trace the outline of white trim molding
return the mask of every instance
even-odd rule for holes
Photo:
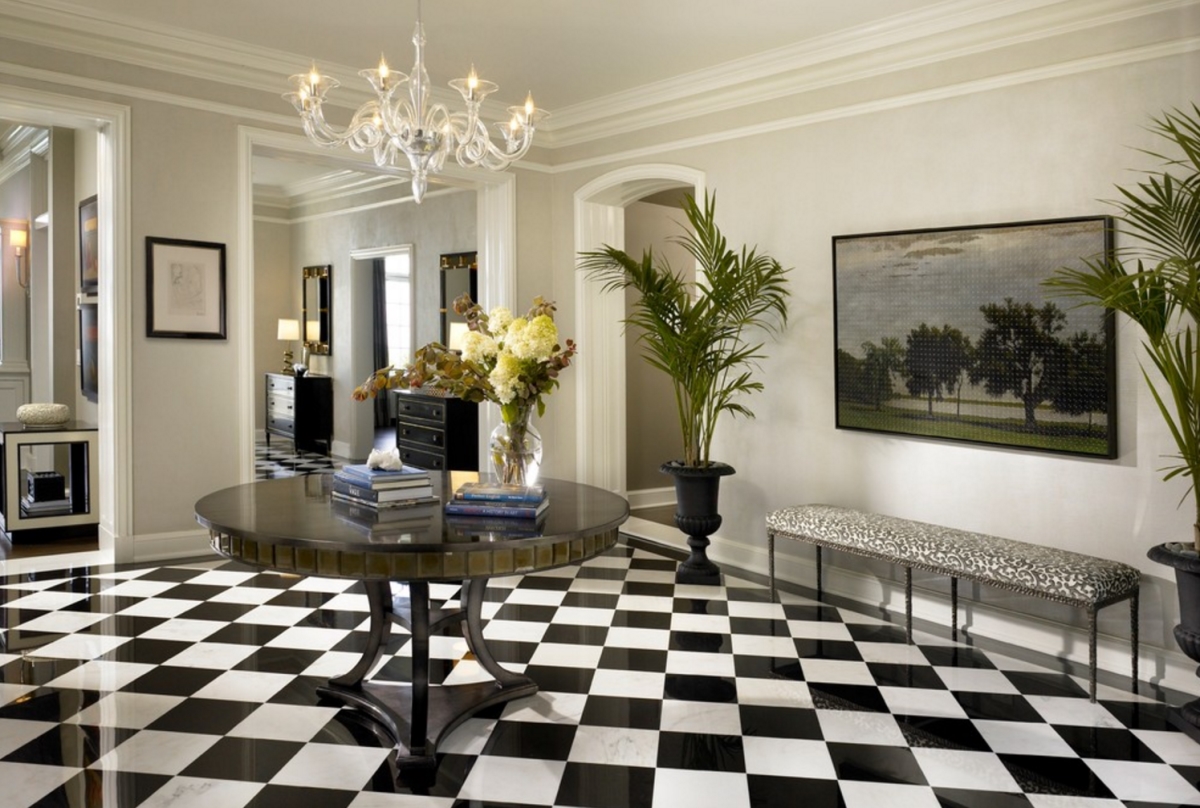
[[[623,333],[624,299],[622,295],[603,293],[600,285],[576,272],[575,291],[576,330],[579,343],[590,348],[576,360],[579,369],[576,408],[577,440],[576,480],[623,494],[626,487],[626,378],[625,341]],[[706,188],[705,172],[685,166],[670,164],[646,164],[622,167],[595,179],[580,188],[574,195],[575,255],[607,245],[624,248],[624,207],[641,198],[666,189],[685,187],[701,198]]]

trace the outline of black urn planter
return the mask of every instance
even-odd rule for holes
[[[1152,547],[1147,554],[1151,560],[1172,567],[1175,572],[1181,623],[1174,627],[1174,636],[1181,650],[1192,660],[1200,664],[1200,558],[1191,545],[1167,543]],[[1167,720],[1200,744],[1200,699],[1196,699],[1181,707],[1171,709]],[[1196,672],[1200,676],[1200,667]]]
[[[703,467],[686,466],[678,461],[672,461],[661,466],[660,471],[673,477],[676,496],[675,524],[688,538],[690,556],[678,566],[675,582],[685,584],[720,585],[720,568],[707,558],[706,549],[710,542],[708,537],[720,527],[722,519],[718,512],[719,486],[721,477],[735,474],[734,468],[724,463],[712,463]]]

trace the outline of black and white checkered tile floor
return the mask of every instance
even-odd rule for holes
[[[0,579],[4,644],[0,664],[0,806],[343,807],[652,806],[656,808],[766,806],[1082,808],[1200,805],[1200,747],[1167,726],[1163,704],[1102,685],[1099,703],[1089,703],[1081,679],[920,632],[909,646],[900,630],[876,618],[786,593],[773,604],[762,586],[729,575],[721,588],[674,585],[672,560],[624,543],[582,566],[490,581],[484,612],[489,645],[501,662],[537,680],[541,692],[471,718],[443,743],[436,772],[394,783],[386,745],[355,712],[319,701],[316,686],[353,665],[366,637],[367,601],[356,582],[259,572],[219,559],[135,569],[83,569]],[[431,642],[433,680],[447,685],[481,677],[460,636],[452,632]],[[373,679],[402,682],[409,674],[408,637],[397,627]],[[434,598],[455,600],[457,585],[434,585]]]
[[[330,471],[340,466],[339,461],[328,456],[304,451],[296,451],[291,442],[277,438],[270,445],[264,441],[257,442],[255,448],[255,479],[272,479],[297,476]]]

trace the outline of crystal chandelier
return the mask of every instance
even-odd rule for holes
[[[358,71],[371,85],[378,97],[361,105],[345,130],[338,130],[325,120],[322,105],[328,92],[341,84],[335,79],[320,74],[314,66],[308,73],[291,76],[295,91],[283,95],[300,114],[306,133],[314,143],[326,147],[348,146],[356,152],[372,152],[377,166],[396,165],[402,153],[410,166],[413,197],[419,204],[426,190],[429,175],[439,173],[451,151],[461,166],[501,171],[526,154],[531,144],[537,123],[548,114],[534,106],[531,94],[522,106],[509,107],[510,121],[495,124],[502,147],[493,143],[486,124],[479,118],[479,109],[486,96],[498,89],[496,84],[478,78],[473,67],[467,78],[449,82],[463,97],[467,110],[452,113],[442,103],[431,103],[429,79],[425,69],[423,54],[425,39],[418,2],[418,13],[412,41],[417,56],[410,76],[391,70],[382,57],[378,67]]]

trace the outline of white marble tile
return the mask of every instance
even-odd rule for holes
[[[654,768],[657,762],[659,732],[655,731],[620,727],[582,725],[577,728],[568,758],[571,762],[577,762]]]
[[[189,646],[164,663],[170,666],[228,670],[236,666],[254,653],[257,646],[241,644],[208,642],[200,641]]]
[[[557,625],[608,626],[612,623],[613,611],[606,609],[583,607],[560,606],[553,618],[553,623]]]
[[[839,788],[846,808],[941,808],[941,804],[930,786],[850,780],[839,781]]]
[[[108,618],[108,613],[62,611],[55,611],[41,615],[12,628],[18,628],[22,631],[44,633],[60,633],[67,634],[84,629]],[[196,605],[193,601],[192,608]]]
[[[312,613],[312,609],[303,607],[261,605],[235,619],[233,622],[241,624],[255,624],[279,626],[294,626]]]
[[[539,622],[512,620],[492,620],[485,626],[483,634],[486,640],[506,640],[520,642],[539,643],[547,630],[548,624]]]
[[[154,597],[178,586],[179,582],[131,579],[104,590],[102,594],[108,597]]]
[[[742,735],[740,713],[737,704],[727,703],[686,701],[674,699],[663,700],[660,721],[660,730],[667,731],[737,736]]]
[[[599,669],[595,671],[589,691],[593,695],[657,699],[664,698],[665,674],[654,672],[616,670],[613,669]]]
[[[467,776],[458,794],[459,800],[472,800],[491,803],[514,803],[540,805],[550,805],[554,804],[562,774],[566,766],[565,762],[494,756],[480,756],[476,761]]]
[[[265,785],[261,783],[188,777],[173,777],[144,802],[140,803],[139,808],[209,808],[214,805],[224,808],[239,808],[249,804]]]
[[[54,722],[0,718],[0,758],[7,756],[48,731],[56,729],[59,725]]]
[[[279,704],[266,703],[260,706],[229,732],[229,736],[262,739],[271,739],[298,742],[308,742],[337,715],[339,708],[331,706]]]
[[[658,650],[667,650],[670,643],[670,631],[666,629],[655,629],[621,626],[611,626],[604,641],[606,647]]]
[[[567,592],[562,591],[519,588],[512,591],[506,599],[506,604],[560,606]]]
[[[331,649],[343,640],[351,633],[347,630],[326,628],[311,626],[291,626],[266,643],[264,647],[287,648],[320,651],[327,651]]]
[[[141,634],[138,638],[149,639],[175,640],[186,642],[195,642],[203,640],[226,626],[225,622],[210,620],[199,620],[180,618],[167,620],[167,621]]]
[[[678,631],[721,634],[729,634],[731,630],[728,615],[720,615],[698,614],[683,612],[672,613],[670,629],[674,631]]]
[[[505,705],[502,718],[507,721],[526,721],[540,723],[579,724],[587,701],[587,694],[540,691],[532,697],[514,700]]]
[[[738,704],[803,708],[808,709],[814,707],[807,683],[790,679],[774,678],[736,678]]]
[[[449,798],[410,794],[389,794],[377,792],[360,792],[347,808],[453,808],[456,800]]]
[[[352,669],[360,659],[361,654],[350,652],[327,652],[317,659],[307,668],[303,671],[303,675],[324,678],[328,678],[342,675]],[[372,671],[368,673],[368,677],[383,664],[388,657],[382,657],[376,664]]]
[[[584,578],[576,578],[571,584],[568,590],[571,593],[597,594],[604,595],[620,595],[624,586],[623,581],[619,580]]]
[[[361,612],[368,615],[370,611],[369,601],[366,595],[342,592],[323,604],[322,608],[338,612]]]
[[[1174,765],[1200,767],[1200,744],[1181,732],[1176,731],[1135,729],[1131,732],[1165,762]]]
[[[440,743],[438,747],[438,754],[480,755],[496,724],[496,720],[472,717],[466,720]]]
[[[254,571],[208,570],[188,581],[189,584],[212,586],[231,587],[237,586],[257,576],[259,573]],[[351,581],[342,581],[343,587],[352,583]],[[318,580],[332,580],[330,579],[314,579]],[[310,579],[301,579],[305,581]]]
[[[1200,793],[1188,780],[1165,764],[1147,763],[1117,760],[1085,759],[1085,762],[1116,797],[1127,802],[1161,803],[1176,805],[1200,805]]]
[[[529,660],[529,665],[548,665],[566,667],[594,669],[598,667],[601,655],[603,651],[603,646],[584,645],[568,643],[559,643],[541,642]]]
[[[955,718],[967,718],[966,714],[960,704],[949,691],[926,689],[914,689],[898,687],[880,687],[879,690],[891,712],[897,715],[910,715]]]
[[[799,661],[806,681],[839,684],[852,684],[873,686],[876,682],[866,663],[852,660],[839,660],[808,658]]]
[[[853,743],[892,746],[906,746],[907,742],[898,724],[893,716],[887,713],[878,713],[856,710],[830,710],[818,709],[816,713],[824,739],[828,742]]]
[[[747,775],[740,773],[659,768],[655,773],[653,795],[653,808],[697,808],[701,806],[719,806],[723,808],[750,808]]]
[[[129,642],[132,638],[103,635],[73,634],[64,636],[37,649],[37,656],[43,657],[88,660],[101,656]]]
[[[933,668],[950,691],[977,692],[1018,695],[1019,691],[1001,671],[991,669],[938,666]]]
[[[729,653],[712,653],[674,650],[668,650],[666,673],[671,674],[681,674],[707,676],[733,677],[735,673],[735,668],[733,655]]]
[[[911,751],[917,760],[930,786],[938,788],[985,790],[1000,792],[1021,793],[1021,788],[1008,770],[996,755],[990,752],[966,750],[914,747]]]
[[[143,729],[184,701],[184,697],[131,692],[113,692],[67,719],[65,723],[69,723],[107,727],[117,727],[135,729]]]
[[[172,775],[179,773],[220,740],[220,736],[195,733],[168,732],[143,729],[117,747],[100,758],[93,766],[100,769]]]
[[[872,642],[859,641],[856,645],[864,661],[869,662],[905,665],[929,665],[928,660],[918,646],[904,643]]]
[[[799,620],[787,620],[787,626],[793,637],[801,639],[844,641],[849,642],[853,639],[846,625],[840,622]]]
[[[1125,726],[1116,718],[1099,702],[1093,703],[1084,698],[1041,696],[1025,696],[1026,700],[1047,723],[1076,726],[1103,727],[1121,729]]]
[[[223,699],[233,701],[265,702],[286,686],[294,679],[293,675],[254,671],[241,671],[231,670],[222,674],[196,692],[194,698]]]
[[[359,790],[368,782],[388,756],[390,749],[327,744],[309,744],[300,750],[271,780],[272,784],[331,789]]]
[[[762,736],[745,736],[742,740],[748,774],[752,774],[836,780],[836,772],[826,744],[818,740],[766,737]]]
[[[302,591],[328,593],[333,594],[342,593],[356,583],[349,579],[339,579],[308,576],[303,578],[292,587],[291,591]]]
[[[0,761],[0,780],[3,784],[4,797],[14,806],[25,806],[34,805],[52,791],[68,781],[82,770],[78,768],[51,766],[33,766],[26,764]]]
[[[156,667],[150,664],[96,660],[91,660],[80,665],[48,682],[48,686],[58,688],[71,688],[83,690],[92,690],[109,692],[119,690]]]
[[[729,601],[728,606],[729,617],[784,620],[785,616],[782,603],[747,601]]]
[[[663,613],[669,614],[673,612],[673,599],[669,597],[663,597],[647,595],[641,595],[621,594],[615,607],[619,610],[640,612]]]
[[[138,616],[172,618],[180,615],[200,605],[198,601],[175,598],[148,598],[139,601],[117,613],[122,616]]]
[[[993,751],[1000,754],[1015,754],[1054,757],[1077,757],[1076,753],[1050,725],[1027,722],[976,719],[972,722]]]
[[[17,598],[4,604],[4,608],[41,611],[51,611],[68,607],[92,596],[88,593],[66,592],[50,592],[38,591]]]

